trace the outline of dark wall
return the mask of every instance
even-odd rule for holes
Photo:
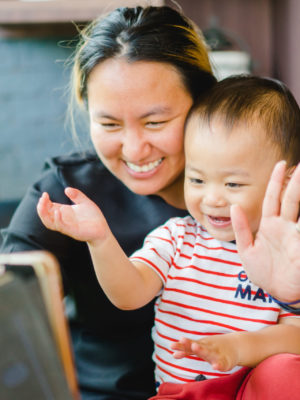
[[[196,1],[192,0],[182,0],[178,2],[181,6],[184,12],[196,22],[203,31],[209,26],[212,17],[217,18],[220,27],[233,33],[245,42],[247,48],[251,55],[254,65],[253,72],[260,75],[265,75],[275,77],[282,80],[289,86],[299,103],[300,103],[300,81],[299,77],[300,63],[299,41],[300,39],[300,0],[200,0]],[[170,0],[166,0],[166,4],[174,6],[174,2]]]
[[[0,201],[22,197],[28,185],[36,179],[45,159],[50,156],[70,151],[74,148],[70,131],[65,126],[67,104],[69,100],[67,88],[69,83],[69,68],[64,64],[73,51],[70,47],[60,44],[61,38],[21,38],[0,38]]]
[[[275,74],[289,86],[293,92],[299,104],[300,104],[300,81],[299,77],[300,65],[300,54],[299,50],[300,32],[300,4],[299,0],[274,0],[274,64]]]

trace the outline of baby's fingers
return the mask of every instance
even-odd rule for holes
[[[232,225],[235,235],[237,245],[240,255],[245,251],[252,245],[253,241],[253,237],[252,233],[250,229],[249,223],[245,214],[239,205],[233,204],[230,209]]]
[[[210,363],[213,369],[216,370],[224,372],[229,370],[233,367],[230,363],[230,358],[229,360],[216,349],[211,349],[210,346],[206,346],[202,344],[194,342],[191,347],[194,354],[200,358],[201,359],[205,360],[209,363]]]
[[[188,355],[190,355],[184,351],[176,351],[173,353],[173,357],[176,359],[181,359],[187,356]]]
[[[49,197],[48,193],[44,192],[46,193],[43,193],[38,202],[37,207],[37,212],[38,214],[45,226],[51,229],[51,227],[54,223],[54,214],[52,206],[52,203]]]
[[[38,202],[37,207],[38,211],[42,213],[45,213],[47,211],[47,207],[50,201],[50,200],[49,196],[47,192],[44,192],[41,196]]]
[[[278,162],[275,166],[273,170],[266,190],[262,208],[262,217],[271,217],[279,215],[280,209],[280,197],[284,183],[284,180],[286,168],[286,162],[282,160]]]
[[[173,357],[177,359],[182,358],[188,355],[191,355],[191,345],[192,341],[191,340],[184,337],[177,342],[172,343],[171,346],[172,349],[176,351],[173,353]]]
[[[298,217],[299,213],[300,191],[300,165],[299,163],[289,181],[283,196],[281,208],[281,213],[282,217],[289,221],[297,222]]]
[[[76,204],[93,203],[84,193],[77,189],[69,187],[68,186],[65,190],[65,193],[67,196],[72,202]]]
[[[211,355],[211,351],[209,347],[204,345],[203,343],[195,342],[194,341],[191,345],[191,349],[192,353],[202,359],[204,359],[209,362],[210,362],[209,356]]]
[[[48,193],[43,193],[38,203],[37,207],[37,211],[40,218],[43,223],[47,228],[51,230],[55,230],[59,231],[63,233],[65,224],[64,220],[63,222],[62,211],[68,217],[70,206],[60,205],[51,201]]]

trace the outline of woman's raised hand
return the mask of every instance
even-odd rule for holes
[[[236,205],[232,206],[231,213],[232,223],[235,233],[238,250],[246,272],[251,281],[262,288],[274,297],[282,301],[291,302],[300,299],[300,232],[296,229],[298,221],[300,196],[300,163],[296,168],[283,193],[286,165],[283,161],[276,164],[269,182],[264,199],[260,226],[254,240],[247,220],[241,208]]]
[[[79,190],[70,187],[65,189],[65,195],[75,204],[69,205],[55,203],[50,200],[48,193],[43,193],[37,205],[37,212],[43,223],[48,229],[58,231],[75,239],[81,241],[92,242],[104,239],[109,231],[107,223],[102,213],[96,204],[92,201]]]

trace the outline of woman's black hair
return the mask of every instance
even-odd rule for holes
[[[87,103],[87,89],[89,75],[95,66],[104,61],[111,58],[124,57],[128,62],[143,61],[151,61],[167,63],[176,68],[180,75],[184,84],[194,101],[215,83],[215,79],[212,73],[206,46],[201,33],[192,21],[174,9],[166,6],[160,7],[149,6],[149,7],[120,8],[116,9],[107,15],[94,21],[81,32],[81,39],[76,50],[73,74],[76,96],[79,103]]]

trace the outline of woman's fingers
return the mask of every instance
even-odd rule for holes
[[[297,222],[299,212],[300,192],[300,165],[299,163],[294,171],[292,176],[288,183],[282,198],[281,212],[281,216],[288,221]]]
[[[285,161],[279,161],[275,166],[271,175],[266,191],[263,203],[262,210],[262,217],[268,217],[275,216],[279,215],[280,211],[280,199],[285,177],[286,163]]]
[[[232,226],[234,231],[237,245],[239,252],[242,253],[253,244],[253,236],[251,231],[249,225],[248,221],[245,215],[240,206],[236,205],[232,205],[230,209]]]

